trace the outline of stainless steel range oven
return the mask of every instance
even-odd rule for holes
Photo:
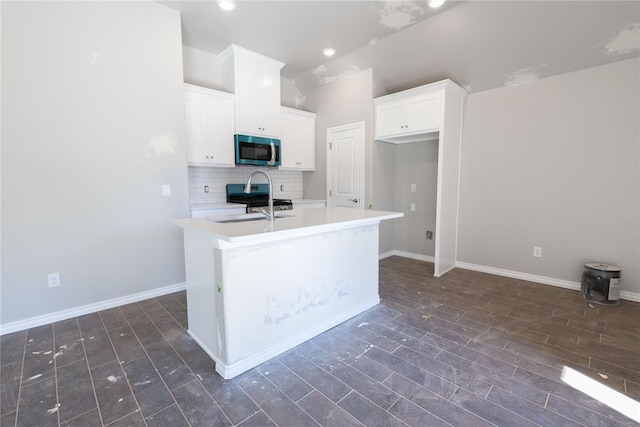
[[[232,203],[247,204],[246,212],[249,213],[260,212],[268,207],[269,184],[251,184],[251,193],[247,194],[244,191],[245,184],[226,184],[227,203]],[[281,199],[273,198],[274,211],[292,210],[292,201],[289,199]]]

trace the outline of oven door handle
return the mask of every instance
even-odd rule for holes
[[[275,165],[275,146],[273,142],[273,141],[270,142],[271,150],[271,158],[268,163],[269,166],[271,166]]]

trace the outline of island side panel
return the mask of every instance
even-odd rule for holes
[[[217,319],[218,307],[221,303],[217,290],[216,281],[216,276],[220,276],[215,267],[216,254],[211,241],[211,234],[195,229],[184,228],[184,235],[187,297],[188,332],[215,361],[219,360],[220,352]]]
[[[226,346],[221,352],[224,367],[217,366],[217,370],[228,379],[342,322],[379,303],[378,284],[378,224],[354,228],[287,240],[222,250],[221,269],[224,284],[223,289]]]

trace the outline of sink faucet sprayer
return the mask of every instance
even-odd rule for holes
[[[268,212],[263,212],[272,223],[274,220],[273,197],[273,184],[271,179],[267,172],[263,170],[258,169],[253,171],[249,176],[247,182],[243,191],[247,194],[251,193],[251,181],[254,175],[259,174],[263,174],[267,178],[268,182],[269,189],[268,206]]]

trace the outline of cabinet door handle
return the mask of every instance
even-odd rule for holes
[[[354,199],[347,199],[350,201],[356,203],[358,203],[358,199],[356,198],[352,198]]]

